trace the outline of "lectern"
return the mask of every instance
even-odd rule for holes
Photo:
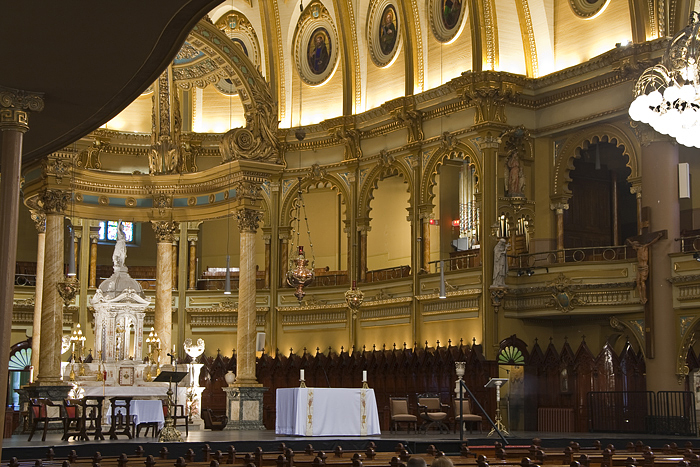
[[[169,382],[169,387],[167,392],[168,404],[168,411],[165,419],[164,426],[159,435],[159,442],[174,442],[172,441],[182,442],[181,433],[175,428],[172,416],[172,412],[174,404],[172,397],[173,393],[172,388],[172,382],[179,383],[188,374],[187,372],[167,371],[162,371],[154,381],[157,382]]]
[[[487,436],[491,436],[495,433],[497,429],[503,433],[504,435],[509,436],[509,433],[505,427],[502,422],[500,410],[500,387],[509,381],[507,378],[491,378],[487,384],[483,387],[490,388],[496,387],[496,406],[494,426],[491,430]]]

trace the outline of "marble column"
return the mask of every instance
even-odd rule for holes
[[[271,261],[271,235],[269,232],[270,229],[264,229],[269,231],[263,234],[263,240],[265,243],[265,251],[264,264],[265,268],[264,285],[266,289],[270,289],[270,283]]]
[[[178,243],[177,238],[172,242],[172,264],[171,268],[172,276],[172,284],[173,288],[177,289],[178,279]]]
[[[237,370],[236,387],[261,387],[257,380],[255,371],[256,355],[255,343],[256,339],[256,276],[255,253],[255,237],[261,215],[259,211],[253,209],[243,208],[236,212],[240,233],[239,295],[238,308],[237,339]]]
[[[188,237],[189,252],[188,275],[188,289],[192,290],[196,289],[196,238]]]
[[[367,269],[367,249],[368,245],[367,243],[368,233],[371,229],[371,226],[369,226],[369,220],[365,219],[362,223],[358,220],[357,228],[358,232],[360,245],[359,246],[359,279],[362,283],[366,281]],[[350,283],[352,284],[352,280]]]
[[[96,280],[97,276],[97,247],[99,236],[98,232],[93,232],[91,227],[90,236],[90,244],[89,267],[89,288],[96,288],[97,286]]]
[[[430,272],[431,247],[430,242],[430,213],[425,213],[422,215],[420,220],[422,229],[422,262],[421,266],[424,271]]]
[[[290,227],[282,228],[279,229],[280,252],[279,257],[279,282],[284,288],[286,285],[286,274],[289,269],[289,242],[291,235],[291,231]]]
[[[565,262],[564,243],[564,210],[567,210],[569,207],[568,203],[554,203],[550,205],[550,209],[556,212],[556,248],[558,250],[557,257],[557,262]]]
[[[650,301],[646,304],[650,307],[651,320],[645,321],[645,336],[647,340],[646,361],[647,391],[675,391],[682,390],[677,377],[677,337],[678,319],[674,310],[669,307],[673,302],[673,286],[668,280],[672,275],[670,254],[678,252],[679,243],[674,240],[680,236],[680,224],[677,169],[679,158],[676,143],[661,141],[642,147],[642,205],[650,207],[650,232],[667,230],[667,236],[650,246],[650,273],[649,287]]]
[[[43,386],[57,385],[62,384],[60,379],[61,361],[61,345],[63,333],[63,301],[58,290],[58,283],[65,280],[64,267],[64,213],[71,194],[67,192],[45,188],[40,194],[40,200],[46,215],[46,243],[44,261],[44,274],[42,298],[41,326],[39,368],[37,383]]]
[[[172,298],[173,262],[172,258],[173,250],[173,243],[179,223],[175,221],[151,221],[155,234],[157,245],[156,274],[156,286],[154,328],[161,340],[161,363],[170,363],[165,354],[172,352]]]
[[[32,365],[34,368],[33,374],[38,376],[39,366],[40,345],[41,327],[41,316],[43,285],[44,267],[45,245],[46,215],[42,212],[33,211],[31,215],[38,232],[36,273],[35,280],[35,303],[33,320],[32,339]]]

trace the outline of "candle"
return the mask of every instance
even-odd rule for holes
[[[300,372],[300,380],[304,380],[305,379],[304,376],[304,369],[301,369]]]
[[[34,382],[34,366],[30,366],[30,382]]]
[[[367,371],[365,370],[363,370],[363,382],[366,382],[367,380]]]

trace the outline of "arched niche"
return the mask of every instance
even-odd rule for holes
[[[380,155],[382,162],[376,165],[367,176],[360,189],[360,193],[358,209],[358,217],[363,218],[368,218],[371,210],[371,202],[374,197],[374,192],[377,188],[378,182],[387,177],[398,175],[402,177],[407,186],[406,192],[409,193],[409,205],[413,205],[414,197],[412,187],[413,178],[409,170],[402,161],[396,160],[389,156],[383,154]]]
[[[434,189],[436,183],[436,179],[440,166],[444,165],[446,160],[455,159],[469,160],[470,164],[473,164],[476,170],[476,176],[479,181],[481,178],[482,170],[481,163],[477,155],[479,151],[471,145],[461,142],[450,148],[440,147],[431,155],[424,166],[421,183],[420,202],[421,205],[430,205],[435,196]],[[477,187],[478,193],[481,187]]]
[[[566,139],[562,147],[560,153],[556,155],[551,198],[560,202],[564,202],[572,196],[568,185],[571,181],[570,171],[574,169],[573,160],[581,157],[581,151],[587,149],[590,145],[600,142],[607,142],[613,144],[622,149],[623,156],[627,156],[627,165],[631,171],[628,181],[634,186],[641,184],[641,147],[637,139],[629,129],[615,124],[607,123],[582,130]]]

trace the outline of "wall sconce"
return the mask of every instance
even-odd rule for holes
[[[529,277],[535,274],[535,273],[534,269],[530,268],[527,268],[523,269],[519,269],[517,273],[517,276],[520,277],[524,275],[526,275]]]
[[[693,255],[693,257],[696,261],[700,262],[700,252],[695,252]]]
[[[459,227],[460,225],[460,219],[455,219],[453,220],[452,221],[452,226],[455,227]]]

